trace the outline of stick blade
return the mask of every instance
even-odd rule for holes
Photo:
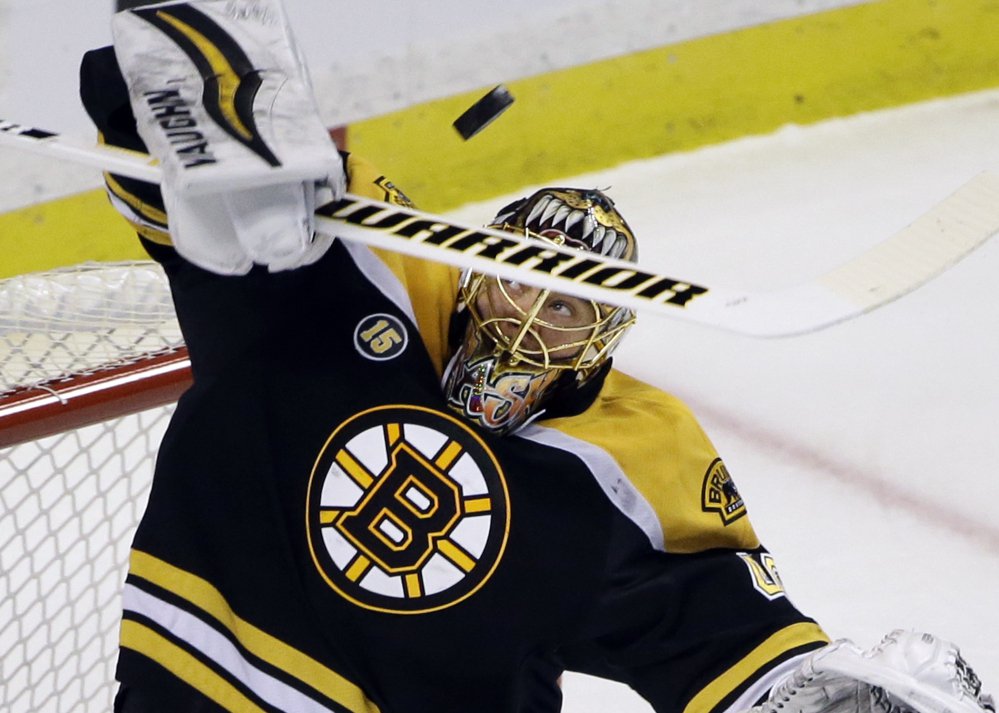
[[[896,300],[948,270],[999,232],[999,175],[983,171],[899,232],[856,257],[811,281],[772,292],[746,294],[734,300],[712,301],[709,294],[691,306],[696,321],[754,337],[784,337],[811,333],[859,316]]]
[[[951,267],[994,235],[999,229],[999,175],[983,171],[898,233],[857,258],[828,273],[819,280],[823,286],[849,300],[865,311],[894,300],[917,288]]]

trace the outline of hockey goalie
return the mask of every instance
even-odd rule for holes
[[[359,157],[337,151],[319,119],[305,68],[278,0],[205,0],[149,6],[120,13],[114,19],[114,46],[87,53],[81,70],[82,98],[105,143],[152,153],[163,165],[163,187],[108,174],[107,194],[167,273],[193,366],[194,384],[181,399],[160,448],[150,501],[134,539],[123,602],[116,711],[336,711],[398,713],[518,713],[559,711],[561,673],[571,669],[626,683],[662,713],[994,713],[993,703],[954,645],[925,633],[895,630],[870,650],[835,640],[788,600],[772,557],[757,538],[735,484],[716,449],[682,402],[613,368],[612,355],[636,317],[627,309],[314,234],[313,207],[349,191],[406,206],[409,199]],[[606,257],[635,261],[637,238],[610,196],[596,189],[545,188],[500,209],[491,227]]]

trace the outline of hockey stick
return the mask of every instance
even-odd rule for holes
[[[854,317],[901,297],[948,269],[999,231],[999,176],[986,172],[975,177],[898,233],[837,268],[803,284],[769,292],[749,292],[697,284],[644,270],[636,265],[544,244],[505,232],[457,224],[446,218],[349,194],[341,200],[320,207],[316,214],[317,230],[352,241],[512,279],[574,295],[757,337],[777,337],[811,332]],[[149,156],[102,145],[89,145],[49,132],[0,120],[0,145],[79,162],[144,181],[159,182],[159,169]]]

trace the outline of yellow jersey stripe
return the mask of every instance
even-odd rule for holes
[[[828,643],[829,639],[815,623],[803,622],[786,627],[773,634],[737,663],[715,679],[698,693],[685,707],[684,713],[706,713],[714,709],[730,694],[743,684],[756,672],[771,662],[776,655],[794,648],[812,643]]]
[[[182,598],[210,615],[229,630],[247,651],[271,665],[286,672],[354,713],[374,713],[379,710],[364,694],[362,690],[333,670],[237,616],[219,591],[207,581],[144,552],[133,550],[130,559],[130,573]]]
[[[169,222],[165,211],[139,199],[138,197],[128,191],[109,173],[105,173],[104,176],[108,189],[145,219],[165,225]]]
[[[191,686],[227,710],[237,713],[267,713],[228,681],[185,650],[153,630],[135,621],[125,619],[121,626],[121,646],[142,654],[165,668],[175,676]]]

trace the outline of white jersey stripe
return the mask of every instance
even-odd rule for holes
[[[292,687],[258,668],[244,657],[237,647],[217,630],[193,615],[130,584],[126,584],[123,593],[123,606],[125,611],[138,614],[151,620],[215,663],[264,701],[278,709],[300,711],[304,713],[331,713],[333,709],[326,707]]]
[[[605,450],[589,442],[569,436],[558,430],[534,424],[529,424],[517,432],[516,436],[574,454],[587,466],[608,499],[643,531],[655,549],[665,552],[665,537],[658,517],[652,506],[630,481],[613,457]]]
[[[166,226],[153,222],[149,220],[109,189],[106,194],[115,209],[132,224],[161,233],[166,232]]]

